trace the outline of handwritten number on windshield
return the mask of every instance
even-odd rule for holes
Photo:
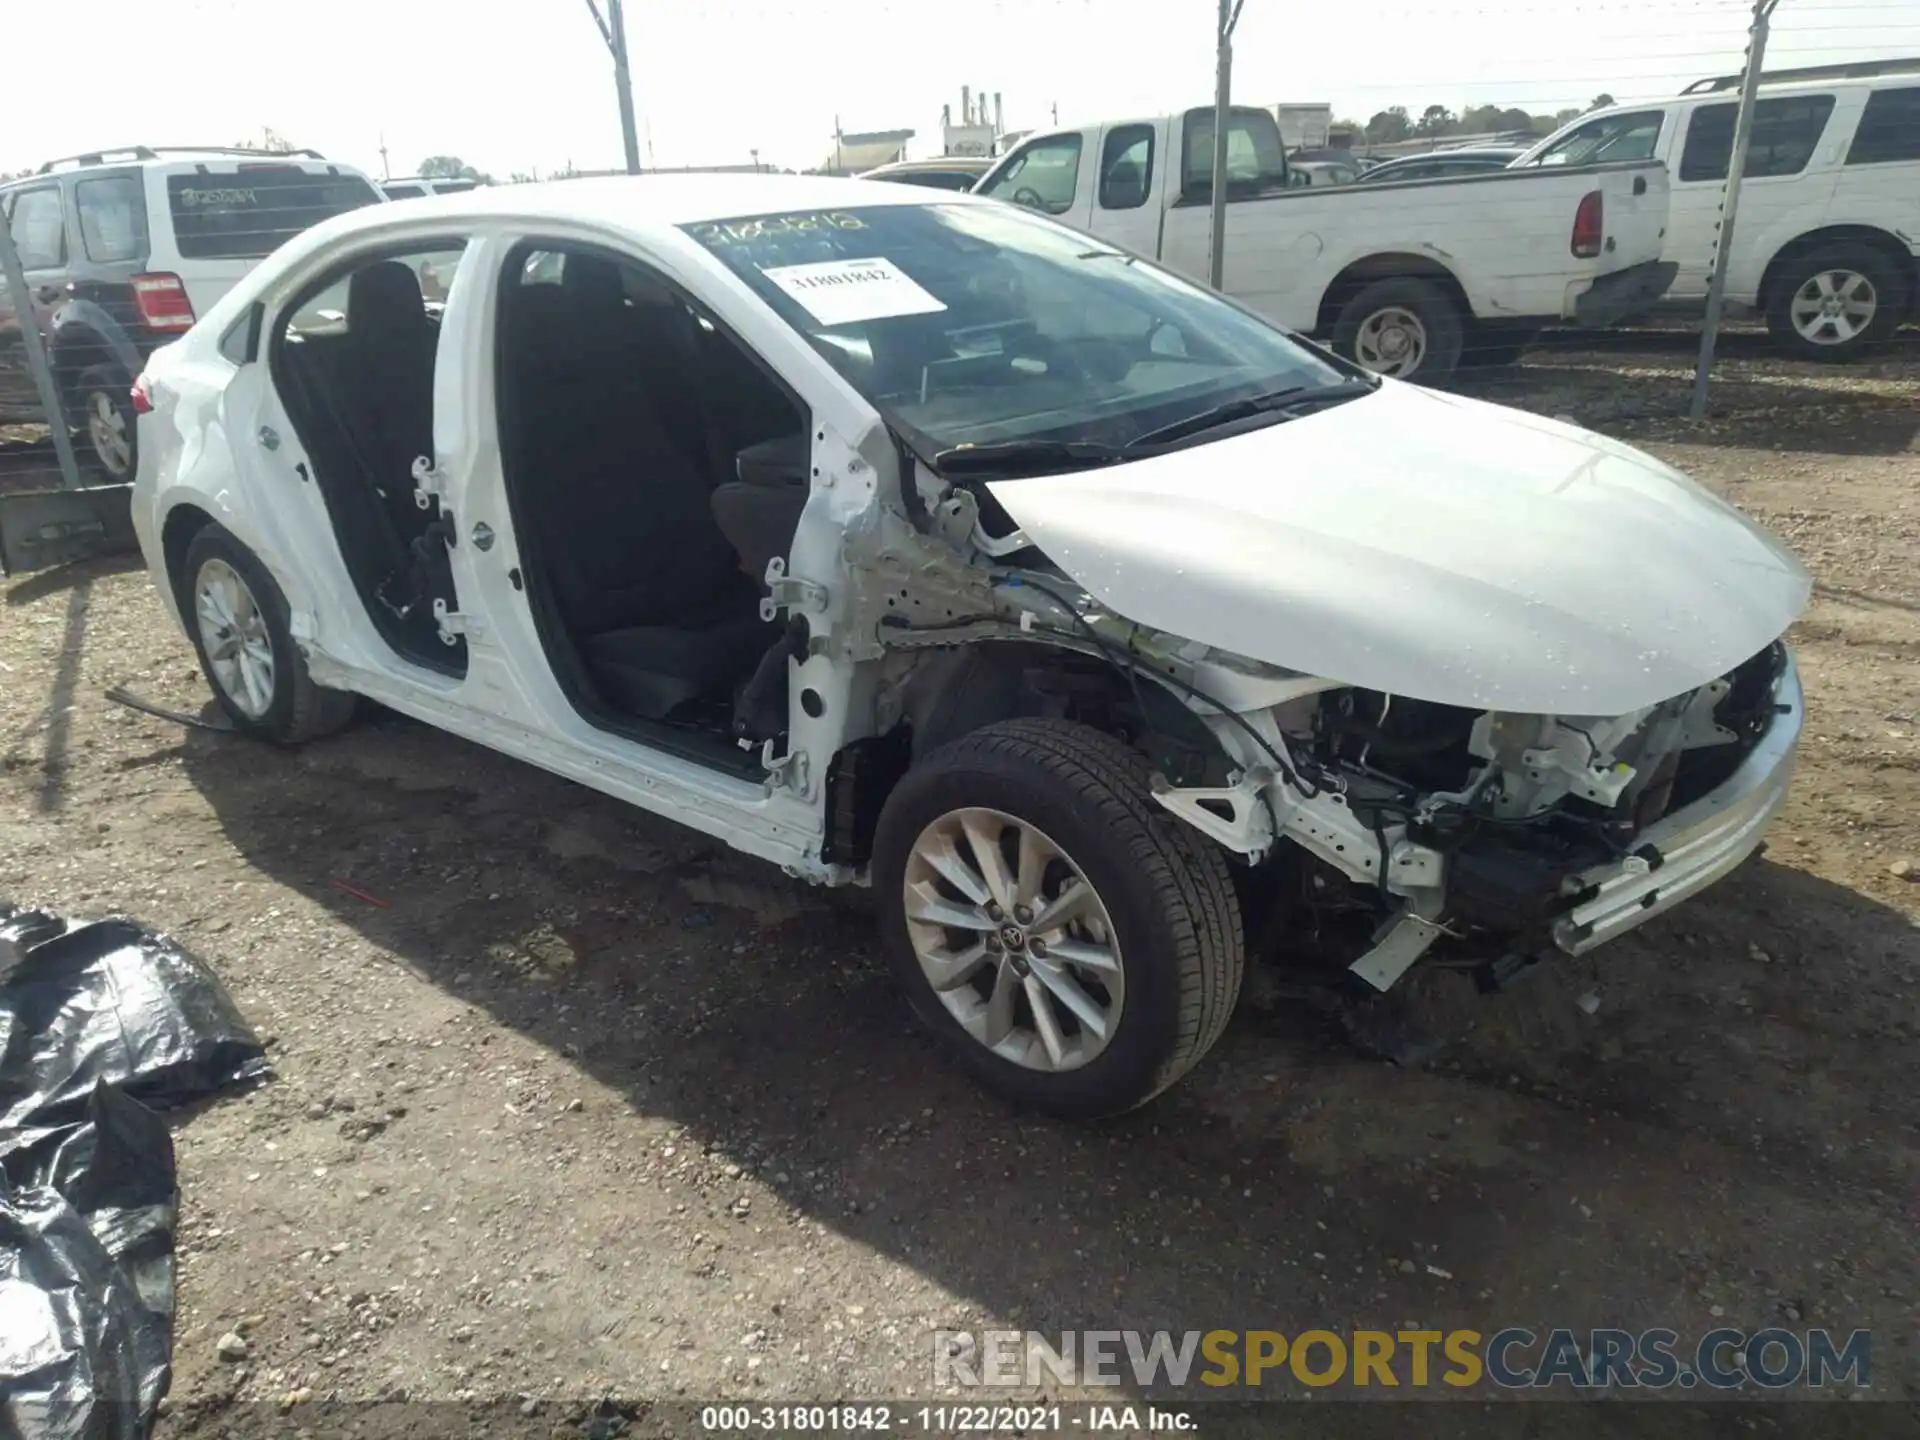
[[[749,244],[759,240],[794,234],[815,234],[825,231],[855,231],[867,228],[859,218],[842,212],[801,212],[792,214],[761,217],[736,221],[713,222],[689,227],[697,240],[711,246],[728,246]]]

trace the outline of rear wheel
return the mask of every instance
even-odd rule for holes
[[[131,399],[131,381],[113,366],[94,366],[82,372],[76,387],[77,407],[94,460],[114,483],[133,481],[137,467],[137,443],[136,418]]]
[[[222,705],[239,731],[282,744],[298,743],[340,729],[353,717],[356,696],[315,686],[289,627],[289,608],[282,591],[254,554],[222,527],[210,523],[188,545],[178,579],[181,610],[205,675]]]
[[[1770,335],[1781,347],[1808,360],[1851,361],[1890,338],[1900,325],[1911,299],[1906,278],[1884,253],[1868,245],[1836,244],[1819,248],[1786,264],[1771,287],[1766,319]]]
[[[1372,372],[1404,380],[1427,382],[1443,379],[1459,366],[1464,340],[1464,319],[1454,299],[1439,286],[1427,280],[1399,276],[1365,285],[1341,310],[1334,327],[1334,348],[1342,355]]]
[[[1240,916],[1222,853],[1151,802],[1145,760],[1101,731],[1057,720],[1016,720],[988,726],[937,750],[908,773],[889,798],[874,841],[874,885],[889,962],[915,1010],[977,1080],[1016,1104],[1076,1119],[1106,1116],[1142,1105],[1186,1074],[1218,1039],[1238,1000],[1244,961]]]

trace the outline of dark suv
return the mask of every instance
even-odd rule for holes
[[[137,464],[131,385],[151,351],[182,333],[261,259],[290,238],[324,218],[385,199],[361,171],[306,150],[282,153],[232,148],[141,148],[88,153],[47,162],[33,175],[0,184],[0,208],[20,256],[35,322],[45,337],[70,426],[84,432],[93,458],[112,481],[131,481]],[[20,339],[20,317],[15,298],[0,280],[0,421],[40,418]]]

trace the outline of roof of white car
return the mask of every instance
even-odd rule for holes
[[[362,225],[373,227],[432,210],[447,214],[483,214],[491,217],[601,221],[620,226],[679,226],[704,221],[778,213],[892,205],[969,203],[961,193],[883,185],[859,179],[804,175],[693,173],[687,174],[623,176],[486,187],[455,194],[400,201],[352,212]]]

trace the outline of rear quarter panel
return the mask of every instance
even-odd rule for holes
[[[213,336],[196,333],[155,353],[145,368],[156,407],[139,419],[139,467],[133,494],[133,523],[149,570],[176,622],[182,619],[164,555],[163,534],[168,518],[182,506],[193,506],[224,527],[261,559],[283,589],[293,610],[310,610],[316,590],[311,541],[300,543],[308,518],[297,494],[253,460],[261,451],[254,437],[267,402],[265,366],[258,362],[237,368],[217,353]]]

